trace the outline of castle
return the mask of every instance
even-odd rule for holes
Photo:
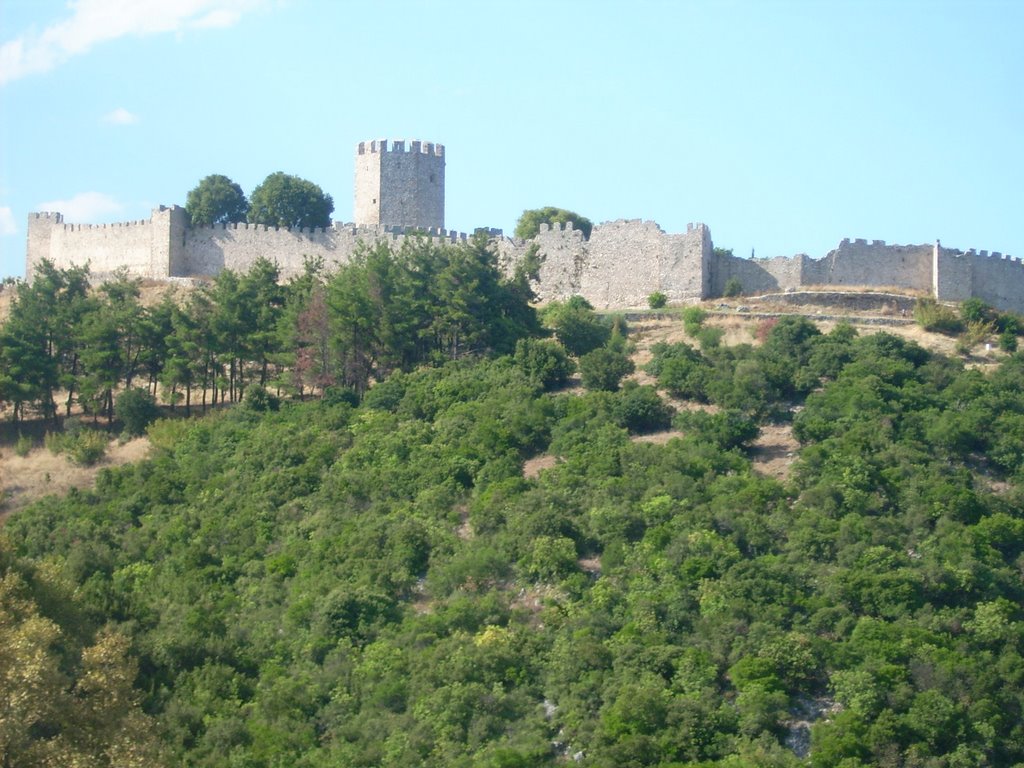
[[[654,221],[622,220],[595,225],[588,239],[571,225],[545,226],[530,242],[492,233],[492,244],[504,268],[510,271],[534,244],[543,260],[536,292],[543,302],[581,294],[597,308],[645,307],[647,296],[658,290],[674,302],[694,301],[721,295],[732,279],[748,294],[817,286],[882,287],[915,291],[953,302],[976,296],[1000,310],[1024,313],[1024,267],[1019,260],[996,253],[954,250],[940,245],[887,245],[882,241],[846,240],[820,260],[801,255],[768,259],[746,259],[715,252],[707,225],[689,224],[685,233],[665,233]],[[435,143],[376,140],[357,145],[354,186],[354,222],[313,229],[286,229],[244,223],[190,227],[184,208],[159,206],[148,220],[106,225],[65,224],[60,213],[29,214],[25,275],[31,280],[33,265],[46,258],[60,267],[89,264],[94,277],[101,280],[122,267],[134,275],[158,280],[214,275],[227,268],[244,273],[261,256],[277,263],[284,278],[301,273],[306,257],[321,258],[328,267],[345,264],[361,246],[383,241],[399,246],[406,237],[428,237],[451,242],[466,241],[467,235],[444,230],[445,147]]]

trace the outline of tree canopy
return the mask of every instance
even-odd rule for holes
[[[396,252],[380,244],[331,276],[316,262],[283,286],[266,260],[244,276],[228,271],[184,302],[141,307],[134,282],[124,278],[90,293],[85,272],[43,265],[33,283],[21,287],[0,335],[0,394],[48,416],[58,389],[104,409],[110,391],[148,380],[166,396],[197,388],[243,404],[193,419],[162,419],[149,426],[150,458],[99,473],[95,488],[43,499],[7,518],[0,536],[0,753],[13,765],[346,766],[660,768],[935,766],[1011,766],[1024,763],[1024,355],[1006,355],[983,371],[889,333],[861,334],[843,323],[824,334],[811,319],[784,316],[758,325],[755,344],[654,344],[645,370],[658,386],[621,379],[630,342],[624,322],[609,326],[579,297],[544,318],[560,335],[544,339],[521,279],[503,277],[483,239],[456,246],[412,240]],[[765,429],[792,432],[790,455],[765,461]],[[565,388],[576,355],[588,389]],[[711,320],[688,312],[689,324],[702,333]]]
[[[329,227],[334,206],[331,196],[323,192],[319,186],[307,180],[280,172],[269,175],[251,194],[248,220],[252,223],[270,226],[298,228]]]
[[[519,218],[514,231],[515,238],[529,239],[537,235],[541,224],[561,224],[572,222],[574,227],[582,232],[585,239],[589,239],[593,225],[589,219],[572,211],[560,208],[548,206],[543,208],[526,210]]]
[[[245,221],[249,210],[249,204],[240,186],[225,175],[213,174],[202,179],[197,186],[188,193],[185,207],[193,225],[210,225]]]

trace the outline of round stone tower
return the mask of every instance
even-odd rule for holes
[[[354,219],[358,226],[394,226],[424,229],[433,228],[444,229],[444,198],[445,158],[443,145],[418,141],[405,142],[381,140],[358,143],[356,154],[354,181]]]

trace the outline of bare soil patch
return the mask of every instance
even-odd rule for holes
[[[555,466],[558,462],[557,456],[545,454],[524,461],[523,472],[524,479],[534,479],[539,476],[541,471]]]
[[[777,425],[767,425],[761,428],[761,432],[751,445],[750,455],[754,470],[760,474],[780,480],[786,480],[799,449],[799,443],[793,436],[791,424],[779,424]]]

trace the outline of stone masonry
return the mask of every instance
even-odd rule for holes
[[[408,152],[403,141],[378,140],[358,143],[355,167],[354,202],[354,218],[357,226],[409,227],[423,229],[444,229],[444,216],[445,157],[443,145],[412,140]]]
[[[1002,310],[1024,313],[1024,267],[1020,260],[997,253],[955,250],[940,245],[887,245],[884,241],[844,240],[821,260],[803,255],[765,259],[745,259],[714,252],[710,230],[705,224],[689,224],[685,233],[665,233],[655,222],[618,220],[595,225],[588,240],[571,225],[544,226],[532,241],[523,241],[492,234],[491,243],[504,269],[508,272],[535,245],[542,259],[537,292],[542,302],[580,295],[602,310],[643,307],[649,294],[660,290],[674,303],[720,296],[731,279],[737,279],[745,294],[834,286],[899,289],[954,302],[975,296]],[[300,230],[245,224],[190,227],[183,208],[159,206],[148,220],[108,225],[65,224],[60,213],[30,213],[25,270],[31,280],[33,265],[46,258],[60,267],[88,264],[95,279],[102,280],[121,267],[138,276],[155,279],[214,275],[225,269],[244,272],[260,257],[277,263],[285,280],[302,272],[306,258],[322,259],[329,269],[347,263],[360,248],[384,241],[398,248],[407,237],[426,237],[452,243],[465,242],[467,235],[444,230],[444,146],[413,140],[407,152],[405,142],[371,141],[357,146],[354,199],[355,223]]]

